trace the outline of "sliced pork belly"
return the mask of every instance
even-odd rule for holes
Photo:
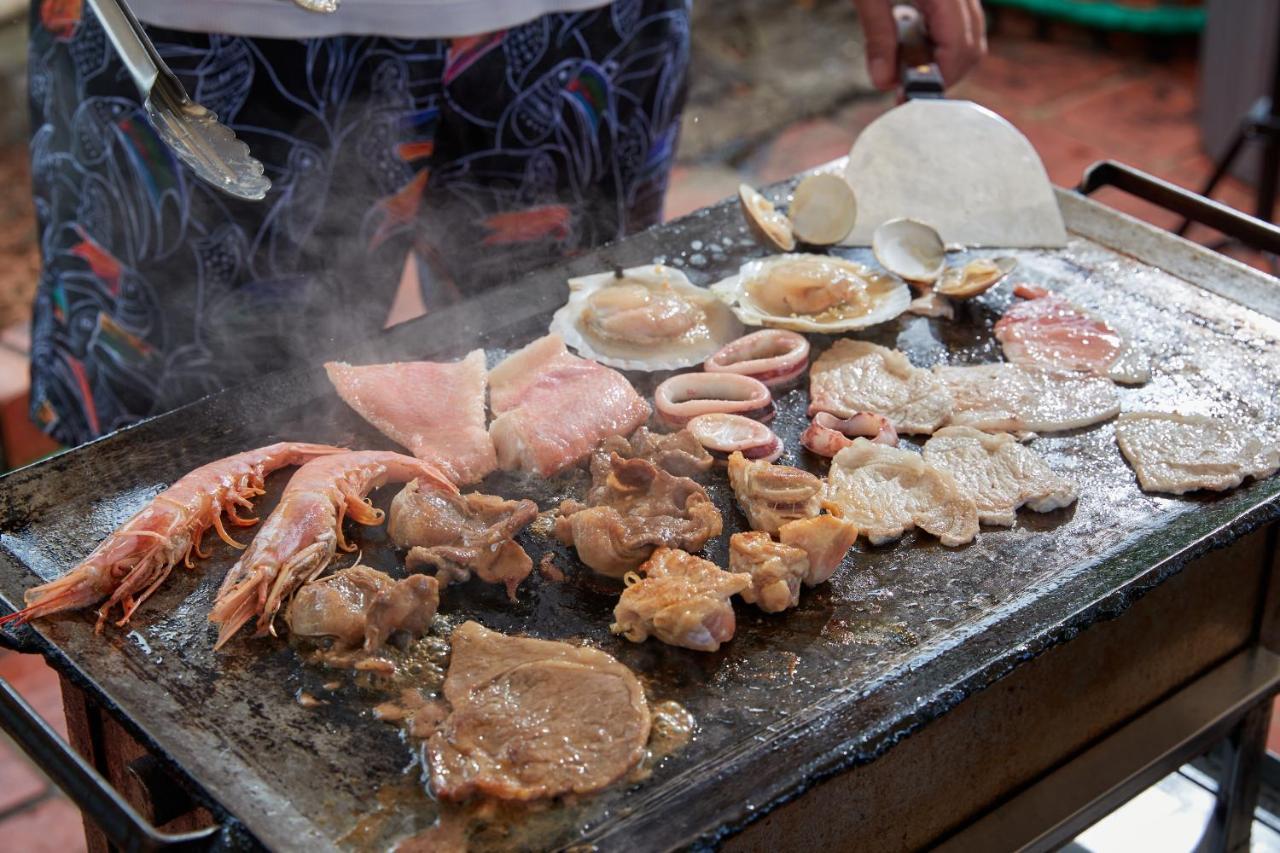
[[[486,372],[484,350],[474,350],[458,363],[408,362],[361,366],[337,362],[326,363],[325,370],[341,398],[380,432],[410,450],[418,458],[433,464],[459,485],[477,482],[497,467],[495,450],[486,428],[485,401]]]
[[[935,432],[923,448],[923,461],[935,468],[950,474],[975,503],[981,523],[1012,527],[1016,519],[1016,510],[1023,505],[1036,512],[1046,512],[1070,505],[1078,498],[1078,490],[1074,484],[1054,472],[1043,459],[1008,433],[987,433],[965,426],[949,426]]]
[[[916,526],[938,537],[943,545],[954,546],[971,542],[980,529],[976,505],[951,475],[928,465],[920,454],[859,438],[833,458],[825,491],[827,501],[839,508],[840,517],[853,524],[875,545],[892,541]]]
[[[1149,366],[1106,321],[1075,305],[1061,296],[1036,288],[1024,288],[1015,291],[1026,298],[1012,304],[994,326],[994,333],[1001,342],[1006,359],[1014,364],[1060,371],[1080,371],[1106,377],[1127,384],[1142,384],[1149,379]]]
[[[1113,382],[1100,377],[1078,373],[1065,374],[1024,368],[1006,362],[973,366],[939,367],[934,370],[955,400],[949,423],[990,431],[1021,431],[1052,432],[1084,427],[1113,417],[1119,410],[1119,399]]]
[[[524,470],[550,476],[585,459],[602,439],[613,435],[628,435],[648,419],[651,408],[620,373],[597,363],[571,355],[558,335],[544,336],[511,355],[490,371],[490,404],[495,416],[489,430],[501,469]]]
[[[903,353],[863,341],[845,338],[838,340],[813,363],[810,375],[810,414],[826,411],[845,419],[861,412],[875,413],[888,418],[898,433],[929,433],[945,422],[952,409],[951,393],[931,371],[913,366]]]
[[[1116,425],[1117,440],[1122,452],[1134,469],[1141,487],[1144,491],[1180,494],[1199,489],[1220,491],[1236,487],[1248,477],[1262,478],[1270,476],[1280,467],[1280,446],[1274,436],[1260,435],[1256,425],[1219,418],[1145,412],[1121,414]]]

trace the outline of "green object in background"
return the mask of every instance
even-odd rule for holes
[[[985,0],[990,5],[1014,7],[1033,13],[1067,20],[1084,26],[1116,31],[1126,31],[1166,35],[1197,34],[1205,27],[1206,10],[1199,6],[1171,6],[1137,7],[1110,0]]]

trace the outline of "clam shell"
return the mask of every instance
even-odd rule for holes
[[[974,259],[960,267],[949,268],[943,272],[934,287],[936,292],[953,299],[970,299],[992,288],[1017,267],[1016,259],[1008,257]]]
[[[767,247],[776,251],[790,252],[795,248],[796,240],[790,220],[781,212],[777,210],[771,201],[747,184],[740,184],[738,191],[740,205],[750,231],[756,239]]]
[[[787,254],[751,261],[743,265],[738,273],[711,286],[711,291],[731,307],[739,319],[747,325],[807,332],[832,334],[870,327],[891,320],[904,312],[911,302],[911,293],[906,284],[855,262],[832,256],[808,254]],[[776,314],[758,304],[749,292],[749,286],[766,276],[781,263],[828,265],[835,272],[850,274],[867,283],[870,294],[869,304],[864,311],[842,306],[815,314]]]
[[[802,180],[795,190],[788,214],[794,236],[800,241],[814,246],[830,246],[839,243],[853,230],[857,209],[856,199],[850,185],[839,175],[824,173],[809,176]]]
[[[945,267],[945,244],[936,230],[922,222],[906,218],[885,221],[873,232],[872,247],[875,257],[886,270],[908,281],[929,283],[935,281],[942,273]]]
[[[743,327],[730,310],[708,290],[693,285],[680,270],[655,264],[622,270],[620,278],[614,271],[569,279],[570,298],[553,316],[549,331],[560,335],[567,345],[583,357],[624,370],[648,372],[671,370],[697,365],[726,345],[743,334]],[[583,323],[583,314],[592,295],[603,289],[620,284],[635,285],[677,294],[704,312],[702,321],[678,338],[659,344],[648,341],[634,343],[600,336]]]

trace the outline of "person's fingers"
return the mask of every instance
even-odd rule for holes
[[[931,39],[935,46],[935,58],[946,84],[951,85],[957,82],[974,66],[985,50],[984,19],[979,0],[921,0],[918,4],[925,16],[926,25]]]
[[[878,89],[885,90],[892,88],[897,80],[897,29],[892,13],[892,0],[853,0],[865,36],[868,70],[874,84]]]

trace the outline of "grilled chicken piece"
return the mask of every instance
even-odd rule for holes
[[[754,531],[735,533],[730,538],[730,572],[750,574],[753,584],[741,593],[742,600],[756,605],[765,612],[777,613],[798,605],[801,584],[809,569],[809,559],[806,552],[798,548],[776,542],[766,533]]]
[[[1108,379],[1082,373],[1066,374],[1002,363],[980,365],[935,367],[935,372],[952,394],[956,405],[949,421],[953,425],[969,426],[988,431],[1024,431],[1049,432],[1080,428],[1114,417],[1119,411],[1119,399],[1114,384]]]
[[[949,391],[930,371],[913,366],[903,353],[863,341],[841,338],[815,360],[810,371],[811,415],[824,410],[845,419],[863,411],[878,413],[889,419],[898,433],[930,433],[945,422],[951,411],[953,402]]]
[[[787,522],[816,516],[820,511],[821,479],[803,470],[789,466],[773,464],[762,460],[750,461],[740,452],[735,452],[728,458],[728,476],[739,506],[747,517],[753,530],[774,534]]]
[[[596,450],[594,455],[616,453],[623,459],[641,458],[651,462],[666,472],[679,477],[695,477],[710,470],[714,463],[714,458],[687,429],[668,434],[655,433],[642,426],[628,439],[622,436],[614,436],[607,439]]]
[[[779,538],[782,544],[800,549],[808,556],[808,568],[802,580],[806,586],[813,587],[830,579],[856,541],[859,534],[858,527],[849,521],[826,514],[812,518],[795,520],[782,525],[779,530]]]
[[[330,644],[318,656],[323,663],[339,666],[351,666],[382,648],[395,632],[404,632],[415,639],[426,632],[439,605],[439,585],[435,578],[416,575],[397,581],[385,573],[362,565],[356,565],[302,585],[284,613],[292,636]]]
[[[642,760],[652,721],[642,686],[629,669],[604,652],[560,642],[506,636],[467,621],[453,632],[451,661],[442,692],[453,710],[430,738],[426,750],[432,791],[440,798],[456,802],[477,794],[503,799],[522,801],[598,791],[623,777]]]
[[[1220,491],[1236,487],[1250,476],[1260,479],[1272,475],[1280,465],[1280,445],[1274,435],[1260,437],[1258,426],[1221,418],[1142,412],[1121,414],[1116,425],[1117,440],[1123,454],[1133,468],[1143,491],[1180,494],[1199,489]]]
[[[641,578],[631,583],[623,593],[614,609],[614,622],[609,629],[636,643],[653,636],[667,644],[695,650],[713,652],[733,637],[736,623],[730,597],[752,587],[751,574],[725,572],[713,563],[676,549],[663,547],[656,550],[650,559],[639,568]]]
[[[889,542],[916,526],[938,537],[943,545],[956,546],[972,541],[979,529],[977,509],[972,499],[965,494],[952,476],[928,465],[918,453],[871,442],[864,438],[859,438],[833,458],[825,492],[827,501],[839,508],[841,517],[854,524],[874,544]]]
[[[474,493],[460,496],[413,480],[394,498],[391,505],[388,534],[397,546],[410,549],[405,565],[412,570],[428,565],[437,569],[437,576],[442,583],[468,580],[474,571],[484,582],[504,584],[512,601],[519,583],[532,572],[532,560],[512,538],[537,517],[539,507],[531,500],[510,501],[496,496]]]
[[[1078,491],[1074,484],[1054,472],[1042,458],[1007,433],[988,434],[966,426],[952,426],[936,431],[923,448],[924,461],[935,468],[949,473],[976,505],[980,522],[1011,527],[1016,521],[1016,510],[1023,505],[1034,511],[1046,512],[1070,505],[1078,498]]]
[[[722,518],[703,487],[689,478],[673,476],[645,459],[623,459],[619,454],[602,451],[594,455],[592,461],[593,486],[588,491],[586,504],[571,500],[562,502],[555,525],[556,536],[564,543],[574,545],[582,562],[600,574],[619,578],[640,565],[660,546],[696,551],[722,531]]]

